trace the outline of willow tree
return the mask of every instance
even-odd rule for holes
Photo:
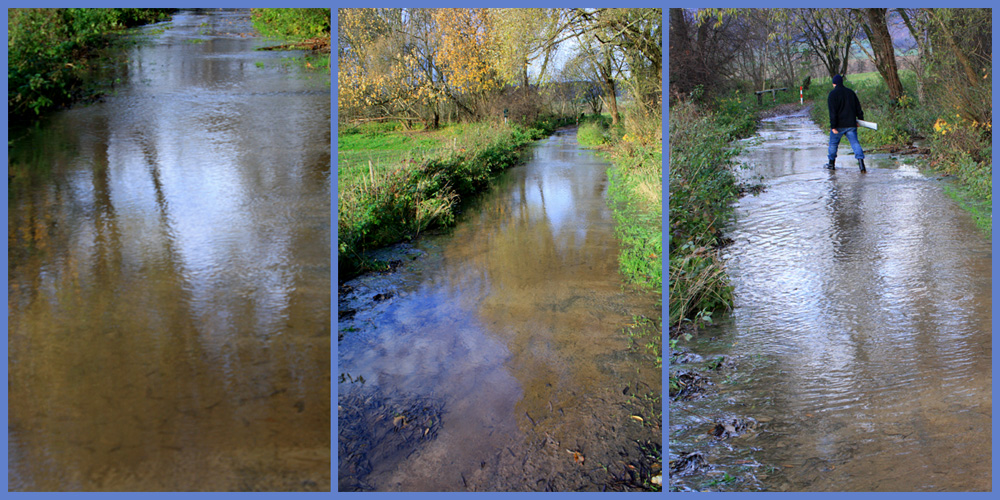
[[[496,65],[498,50],[497,41],[493,35],[492,21],[487,8],[444,8],[434,10],[434,17],[438,30],[440,50],[438,60],[448,83],[449,94],[460,108],[477,118],[482,116],[482,107],[491,95],[499,91],[503,85],[500,71]]]
[[[662,10],[657,8],[637,9],[597,9],[593,20],[595,37],[603,43],[612,46],[622,54],[628,77],[625,80],[631,88],[635,101],[643,106],[643,111],[659,110],[662,91]]]
[[[581,70],[585,71],[590,80],[596,83],[600,89],[599,97],[610,114],[613,126],[620,122],[621,116],[618,108],[616,78],[621,72],[621,65],[614,55],[614,48],[609,44],[603,43],[592,33],[581,33],[576,36],[577,46],[577,52],[575,58],[583,60],[576,63]]]
[[[426,32],[434,32],[433,26],[426,26],[430,19],[418,12],[395,9],[340,9],[338,13],[338,106],[346,112],[360,117],[408,119],[418,118],[428,120],[427,109],[436,110],[437,104],[448,96],[434,62],[437,50],[433,41],[427,41]],[[433,120],[436,126],[437,115],[435,110]]]
[[[526,87],[531,85],[540,86],[546,79],[558,44],[558,40],[566,28],[559,9],[526,8],[505,8],[503,9],[490,9],[491,26],[497,46],[497,68],[505,82]],[[533,65],[538,69],[533,82],[529,77],[529,68]]]

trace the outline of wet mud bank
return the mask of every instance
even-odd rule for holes
[[[734,288],[735,309],[709,327],[677,337],[670,360],[670,462],[672,491],[989,491],[991,487],[991,246],[967,215],[943,191],[939,179],[926,176],[906,159],[871,154],[864,175],[854,168],[847,146],[839,151],[846,167],[826,172],[826,138],[806,116],[786,116],[763,120],[758,140],[744,153],[743,162],[752,166],[747,175],[762,175],[768,188],[758,195],[741,198],[728,235],[734,242],[724,249],[725,264]]]
[[[342,491],[623,491],[655,489],[660,470],[660,375],[653,355],[631,339],[646,329],[659,331],[659,306],[653,298],[622,286],[617,267],[617,247],[610,210],[606,207],[607,165],[575,143],[575,130],[562,130],[530,149],[528,162],[498,175],[492,189],[466,208],[455,229],[384,249],[378,259],[391,263],[389,271],[363,275],[340,284],[338,296],[338,488]]]

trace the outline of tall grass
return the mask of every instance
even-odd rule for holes
[[[438,153],[419,160],[407,159],[391,167],[385,163],[377,171],[372,163],[366,173],[348,173],[342,184],[338,173],[338,264],[342,279],[378,265],[366,257],[366,251],[410,238],[433,226],[448,226],[454,223],[455,209],[461,201],[487,188],[492,175],[519,162],[521,147],[550,133],[560,122],[544,121],[537,127],[528,128],[511,124],[473,124],[454,129],[442,136],[442,142],[451,146],[439,148]]]
[[[615,230],[621,244],[619,255],[619,268],[626,280],[643,288],[659,293],[662,282],[662,119],[658,113],[644,114],[638,111],[625,112],[622,122],[612,127],[609,115],[600,115],[586,118],[577,129],[577,140],[582,146],[601,148],[610,158],[615,165],[609,172],[609,195],[616,223]]]
[[[733,158],[739,153],[729,143],[741,125],[733,117],[701,110],[692,102],[683,102],[672,105],[670,112],[670,175],[669,320],[671,325],[678,325],[686,320],[709,319],[714,310],[731,307],[732,290],[718,255],[718,249],[723,242],[722,232],[732,213],[732,204],[738,196],[739,188],[733,169]]]

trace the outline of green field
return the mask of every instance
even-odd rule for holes
[[[874,84],[882,82],[882,77],[877,71],[868,72],[855,74],[847,74],[845,85],[849,87],[853,84]],[[899,69],[898,72],[900,79],[915,79],[916,75],[912,70],[904,69]],[[831,82],[825,82],[828,84]]]
[[[483,124],[455,124],[431,131],[421,129],[405,130],[396,122],[369,124],[347,128],[338,134],[338,184],[341,189],[351,188],[362,182],[370,183],[373,173],[376,180],[383,178],[396,170],[411,168],[431,160],[442,159],[476,150],[484,144],[494,142],[511,131],[508,127]]]

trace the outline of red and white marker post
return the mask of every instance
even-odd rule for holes
[[[803,86],[800,86],[800,105],[804,104],[803,103]]]

